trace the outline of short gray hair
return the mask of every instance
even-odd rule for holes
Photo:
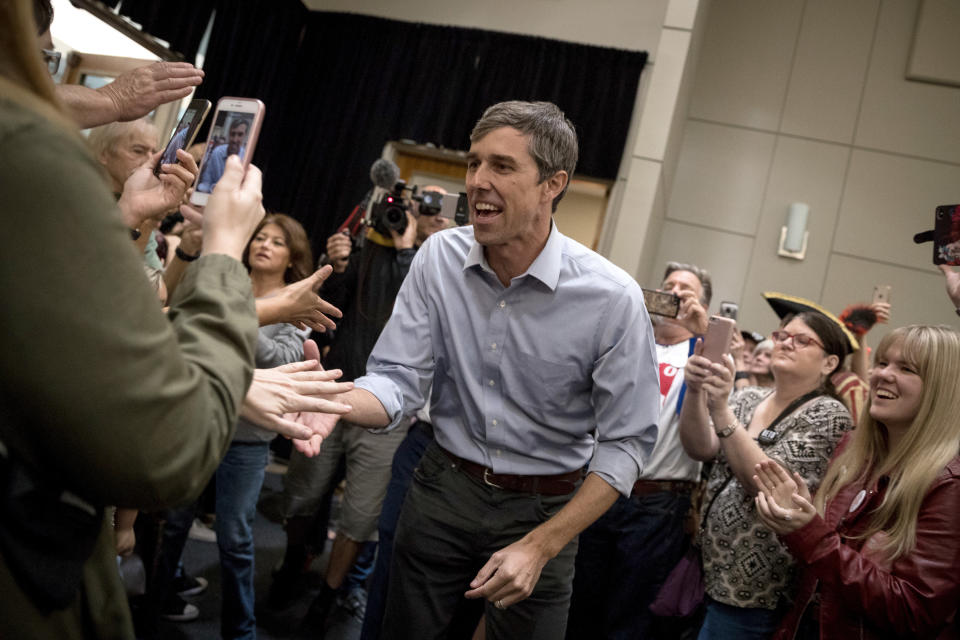
[[[552,210],[556,211],[557,205],[564,195],[575,170],[578,158],[578,141],[574,125],[554,103],[546,102],[506,101],[487,108],[471,132],[469,141],[476,142],[495,129],[510,127],[530,136],[529,152],[537,165],[540,184],[560,171],[566,171],[569,181],[562,192],[553,200]]]
[[[692,264],[676,262],[671,261],[667,263],[665,272],[662,280],[665,281],[674,271],[686,271],[695,275],[701,283],[702,291],[701,302],[705,308],[709,307],[712,296],[712,280],[709,272],[705,269]]]
[[[95,157],[99,157],[101,153],[112,149],[122,140],[131,136],[137,131],[146,130],[159,139],[159,132],[156,126],[144,117],[137,120],[122,122],[114,122],[91,129],[88,138],[88,143],[94,153]]]

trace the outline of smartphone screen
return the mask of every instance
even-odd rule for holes
[[[231,155],[238,155],[246,168],[252,156],[264,114],[264,106],[261,101],[254,99],[224,97],[218,103],[201,164],[196,187],[191,199],[191,204],[205,205],[210,194],[223,174],[227,158]]]
[[[659,315],[671,318],[676,318],[679,312],[679,306],[680,302],[679,297],[672,293],[653,290],[642,288],[645,303],[648,313]]]
[[[208,100],[197,99],[190,102],[167,144],[161,157],[154,170],[154,175],[159,175],[162,164],[177,164],[177,151],[188,148],[192,143],[199,128],[209,111],[211,104]]]

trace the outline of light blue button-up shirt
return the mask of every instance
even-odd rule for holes
[[[395,427],[424,405],[430,392],[430,412],[437,442],[451,453],[507,474],[552,475],[588,466],[622,494],[628,496],[656,441],[659,404],[659,390],[652,328],[639,286],[629,275],[605,259],[563,235],[553,226],[545,247],[526,272],[503,287],[485,259],[482,246],[475,242],[472,227],[462,227],[433,234],[418,252],[397,297],[393,313],[368,360],[367,374],[354,382],[377,396]]]

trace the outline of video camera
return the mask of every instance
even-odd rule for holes
[[[371,226],[379,233],[389,237],[391,229],[401,235],[407,228],[407,212],[411,212],[414,200],[419,203],[419,215],[424,216],[440,215],[453,219],[458,226],[468,223],[469,215],[466,194],[443,194],[438,191],[426,190],[419,192],[416,185],[410,187],[402,180],[397,180],[391,190],[383,192],[381,196],[370,204],[367,224]]]

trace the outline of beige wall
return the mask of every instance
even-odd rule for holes
[[[892,326],[915,322],[959,323],[943,288],[942,275],[931,265],[932,245],[913,245],[912,234],[932,227],[934,206],[960,201],[960,88],[907,81],[905,76],[919,0],[713,0],[708,11],[674,177],[664,192],[663,223],[644,238],[656,257],[635,270],[641,283],[655,284],[664,260],[693,261],[713,271],[715,299],[740,302],[742,326],[768,332],[776,321],[759,292],[777,290],[808,297],[839,313],[849,303],[870,300],[874,284],[892,284]],[[802,262],[776,256],[776,246],[790,202],[810,204],[809,251]]]

